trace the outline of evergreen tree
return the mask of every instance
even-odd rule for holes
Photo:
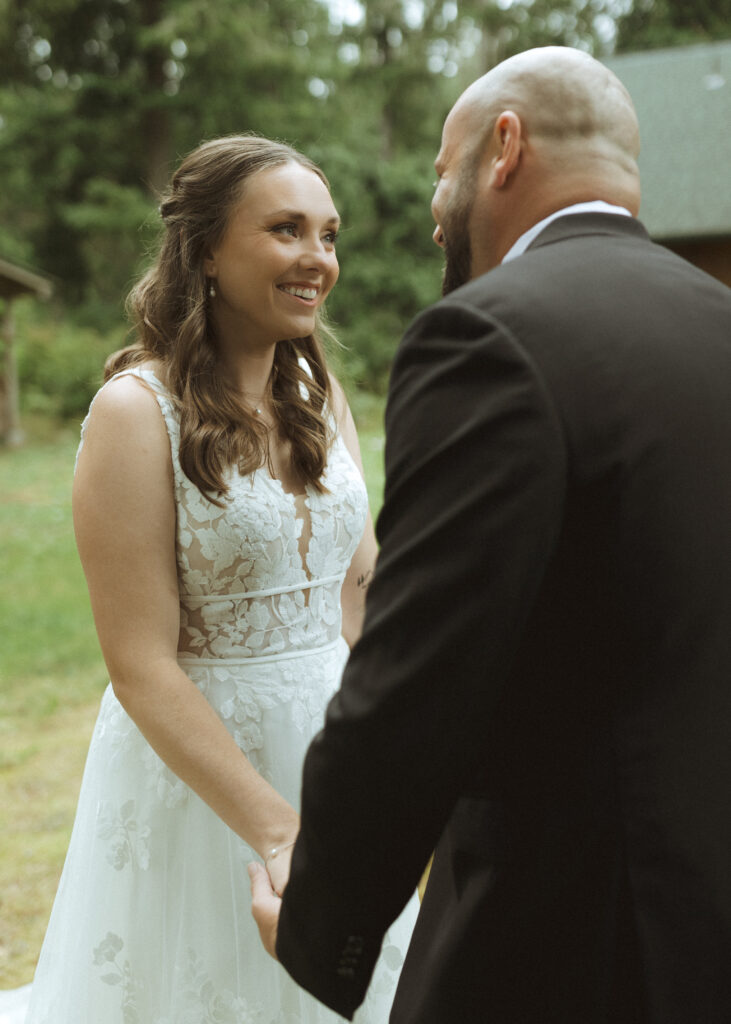
[[[731,0],[634,0],[631,9],[617,20],[617,51],[642,50],[700,43],[731,38]]]
[[[430,205],[436,155],[445,114],[466,84],[505,57],[533,45],[561,43],[599,52],[612,44],[611,0],[364,0],[348,8],[356,16],[340,19],[333,0],[123,0],[0,0],[0,176],[0,257],[22,259],[58,279],[57,293],[80,321],[106,329],[120,325],[122,300],[158,230],[157,195],[179,158],[207,137],[250,130],[295,144],[324,166],[344,222],[340,245],[341,283],[329,303],[345,347],[343,362],[351,376],[373,388],[383,388],[399,334],[418,310],[439,298],[441,256],[433,244]]]

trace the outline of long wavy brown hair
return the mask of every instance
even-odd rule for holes
[[[163,364],[166,386],[178,404],[180,416],[180,462],[185,473],[207,498],[220,506],[228,489],[223,475],[234,464],[243,473],[251,472],[268,462],[267,429],[247,407],[226,374],[219,354],[215,328],[210,312],[204,262],[207,254],[219,244],[248,179],[259,171],[294,162],[316,173],[329,190],[329,183],[318,166],[290,146],[254,135],[236,135],[205,142],[186,157],[172,177],[169,191],[159,206],[165,231],[156,261],[128,295],[127,310],[138,338],[134,344],[111,355],[105,364],[105,381],[123,369],[152,360]],[[270,383],[272,407],[280,435],[290,443],[292,469],[302,482],[324,492],[322,480],[332,436],[328,415],[332,395],[322,339],[333,337],[319,314],[315,332],[307,337],[281,340],[276,346]]]

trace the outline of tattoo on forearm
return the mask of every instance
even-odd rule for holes
[[[373,570],[369,570],[362,574],[357,577],[357,586],[359,589],[366,590],[373,576]]]

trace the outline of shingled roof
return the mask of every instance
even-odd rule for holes
[[[614,56],[604,61],[627,87],[634,101],[640,123],[641,141],[640,167],[642,186],[640,218],[654,238],[665,241],[731,236],[731,41]]]

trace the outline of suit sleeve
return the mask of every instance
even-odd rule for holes
[[[564,495],[565,455],[560,423],[538,372],[514,338],[488,314],[445,299],[415,321],[402,342],[392,373],[386,420],[386,494],[377,530],[381,547],[375,578],[369,590],[364,631],[348,662],[341,688],[329,706],[325,728],[313,741],[304,766],[301,830],[282,907],[277,946],[279,959],[298,983],[347,1018],[363,1000],[386,929],[408,901],[458,797],[470,787],[494,705],[500,696],[524,624],[557,539]]]

